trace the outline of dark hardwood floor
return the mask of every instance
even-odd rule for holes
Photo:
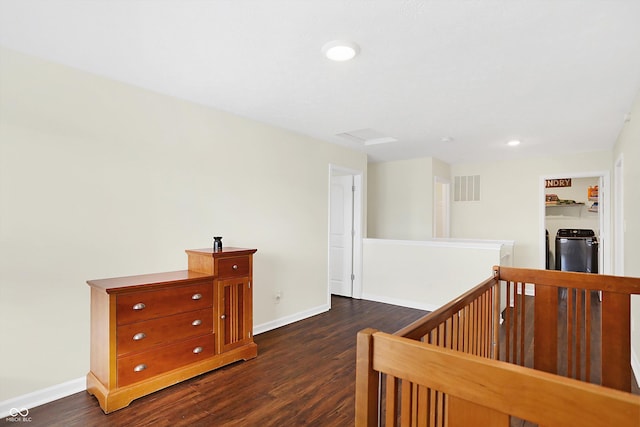
[[[357,331],[369,327],[392,333],[425,314],[427,312],[385,304],[339,297],[333,297],[330,311],[299,322],[258,335],[254,338],[260,349],[256,359],[227,366],[133,401],[128,407],[107,415],[102,412],[95,398],[83,392],[31,409],[29,426],[210,426],[275,427],[286,426],[314,426],[329,427],[354,426],[355,368],[355,345]],[[513,419],[511,426],[532,426],[525,421]],[[18,423],[1,418],[0,424],[14,426]],[[634,380],[633,393],[640,394],[638,387]]]
[[[203,375],[133,401],[128,407],[107,415],[102,412],[95,398],[83,392],[29,410],[30,426],[246,426],[252,427],[283,426],[352,426],[354,421],[355,369],[355,351],[356,335],[359,330],[369,327],[392,333],[422,316],[427,312],[385,304],[339,297],[333,297],[330,311],[296,323],[255,336],[259,353],[256,359],[237,363]],[[1,423],[16,425],[1,419]]]

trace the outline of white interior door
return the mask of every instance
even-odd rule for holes
[[[330,203],[330,227],[329,274],[331,293],[343,296],[352,297],[353,293],[353,191],[354,184],[352,175],[346,176],[331,176]]]

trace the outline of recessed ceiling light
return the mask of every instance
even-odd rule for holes
[[[511,141],[507,142],[507,145],[510,146],[514,147],[519,145],[522,142],[518,140],[509,140]]]
[[[351,59],[355,57],[359,52],[359,46],[355,43],[349,41],[339,40],[335,40],[327,43],[322,47],[322,51],[327,58],[336,61],[346,61]]]

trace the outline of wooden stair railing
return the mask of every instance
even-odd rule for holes
[[[630,337],[630,295],[640,293],[640,278],[503,267],[495,266],[493,276],[444,306],[395,333],[395,337],[417,341],[453,354],[493,359],[535,369],[524,376],[548,375],[555,374],[601,385],[626,392],[631,392]],[[402,425],[455,426],[451,422],[461,411],[479,419],[496,416],[502,426],[502,415],[494,415],[492,410],[480,409],[477,404],[451,397],[445,389],[407,379],[397,374],[408,366],[423,369],[394,351],[395,361],[388,360],[390,371],[384,371],[375,366],[373,333],[367,338],[359,335],[356,404],[359,419],[380,419],[387,425],[394,425],[402,419]],[[602,404],[596,394],[576,404],[582,409]],[[635,418],[640,416],[640,400],[632,400]],[[367,357],[372,365],[366,370],[360,361]],[[451,367],[443,363],[437,368],[447,374]],[[562,425],[545,420],[540,426]],[[527,289],[535,289],[535,297],[527,295]],[[544,394],[551,381],[540,390]],[[405,347],[393,341],[392,346]],[[406,372],[408,378],[417,373]],[[447,356],[443,360],[458,360]],[[594,385],[584,385],[590,390]],[[518,417],[517,412],[507,412]],[[466,374],[473,378],[473,371]],[[599,403],[591,403],[593,397]]]
[[[494,278],[490,278],[481,283],[454,300],[398,331],[394,335],[427,342],[442,347],[490,358],[497,358],[497,350],[499,327],[499,282]]]
[[[630,305],[631,295],[640,293],[640,278],[569,272],[502,267],[495,266],[494,271],[496,280],[502,281],[506,286],[506,293],[512,302],[505,312],[504,321],[505,336],[501,360],[524,365],[525,346],[533,345],[533,368],[539,370],[596,383],[627,392],[631,391]],[[533,314],[528,312],[524,289],[526,284],[534,285],[535,291]],[[533,339],[525,337],[524,330],[534,330]],[[533,329],[525,324],[533,321]],[[600,365],[594,365],[596,359],[600,359]],[[595,360],[592,355],[599,355]]]
[[[546,427],[574,426],[589,427],[637,427],[640,423],[640,396],[634,395],[523,367],[443,348],[429,344],[368,329],[357,334],[356,391],[356,427],[391,426],[422,426],[445,425],[449,427],[485,426],[508,427],[512,416]],[[425,415],[424,409],[430,404],[427,400],[419,401],[415,396],[425,389],[433,389],[446,396],[446,421],[435,423]],[[387,395],[386,402],[389,407],[399,406],[401,410],[393,412],[388,409],[384,418],[380,418],[376,398],[380,391],[378,378],[380,374],[401,385],[399,394]]]

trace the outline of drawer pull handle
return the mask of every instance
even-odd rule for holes
[[[202,352],[203,351],[203,347],[199,346],[195,348],[194,347],[193,352],[194,354],[198,354]]]
[[[202,298],[202,294],[198,293],[195,294],[191,296],[192,300],[198,300]]]
[[[202,324],[202,320],[198,319],[195,320],[191,323],[193,327],[194,326],[198,326]]]
[[[140,364],[134,367],[134,372],[140,372],[145,370],[146,368],[147,370],[147,365],[143,363],[144,364]]]
[[[138,333],[133,336],[133,340],[136,341],[142,340],[142,339],[146,338],[146,334],[143,332],[139,332],[141,333]]]
[[[132,306],[133,310],[141,310],[145,308],[147,306],[143,303],[138,303]]]
[[[235,263],[232,267],[233,270],[238,270],[238,265],[236,264]]]
[[[224,314],[219,317],[224,320],[226,317]]]

